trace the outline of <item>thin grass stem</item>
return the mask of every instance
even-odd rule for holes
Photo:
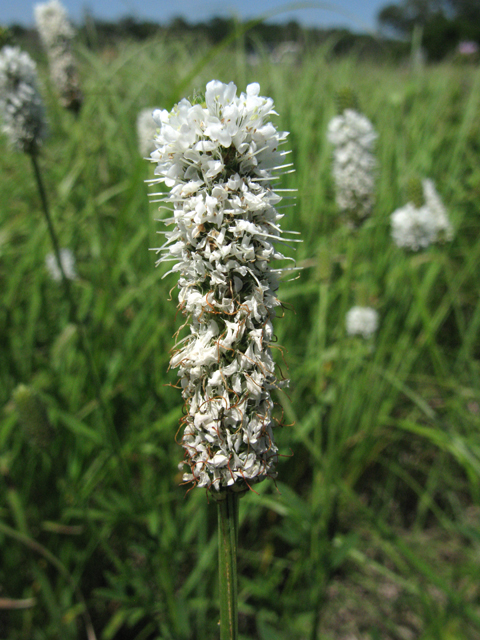
[[[76,306],[73,297],[71,293],[70,282],[65,273],[61,259],[60,248],[57,235],[53,223],[47,197],[38,161],[37,153],[33,152],[30,156],[40,197],[42,205],[42,211],[46,220],[48,230],[53,247],[55,258],[61,275],[62,283],[65,289],[66,296],[69,304],[69,318],[71,322],[78,324]]]

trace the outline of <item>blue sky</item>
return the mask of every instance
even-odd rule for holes
[[[298,7],[293,11],[283,11],[275,17],[275,21],[294,19],[306,26],[345,26],[356,31],[376,30],[376,16],[380,8],[392,0],[334,0],[330,3],[312,2],[295,2],[288,4],[280,0],[120,0],[62,0],[72,20],[80,23],[86,6],[98,18],[112,20],[129,15],[137,18],[165,23],[179,15],[191,22],[207,20],[216,15],[228,16],[235,15],[243,19],[257,17],[266,12],[280,10],[285,7],[294,5]],[[33,25],[33,7],[38,2],[31,0],[0,0],[0,24],[18,23],[27,26]],[[311,8],[298,8],[308,4]]]

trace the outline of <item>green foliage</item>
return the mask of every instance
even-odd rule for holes
[[[407,200],[412,203],[418,208],[423,207],[425,203],[424,200],[423,189],[421,180],[417,177],[412,177],[408,180],[407,187]]]
[[[19,421],[23,428],[27,437],[34,446],[38,446],[44,448],[48,447],[54,435],[45,407],[35,390],[22,384],[21,384],[14,390],[13,397],[19,416]]]
[[[347,109],[359,111],[358,99],[354,91],[352,91],[351,87],[343,87],[335,93],[335,100],[337,108],[338,113],[341,114]]]
[[[11,32],[9,28],[3,25],[0,25],[0,49],[4,46],[12,43],[12,36]]]
[[[420,27],[423,35],[422,44],[431,60],[440,60],[451,54],[461,41],[480,41],[480,5],[477,0],[403,0],[399,3],[385,5],[378,13],[378,20],[381,25],[401,36],[412,35]]]
[[[278,487],[265,481],[240,501],[239,576],[240,638],[265,639],[337,638],[351,634],[374,638],[477,638],[480,631],[479,554],[480,398],[478,265],[480,261],[479,78],[475,70],[445,65],[426,69],[423,74],[358,61],[355,57],[329,62],[333,42],[304,51],[300,61],[272,65],[260,46],[258,65],[251,66],[240,43],[211,53],[194,39],[165,40],[160,37],[141,43],[122,43],[98,53],[79,47],[85,102],[77,118],[58,107],[44,67],[40,67],[52,132],[40,159],[61,244],[75,251],[79,279],[70,283],[101,380],[101,393],[111,410],[119,445],[107,428],[76,325],[72,325],[62,288],[49,277],[43,260],[51,250],[30,165],[1,141],[0,285],[3,295],[0,311],[0,397],[0,604],[13,599],[0,617],[0,637],[10,640],[81,639],[91,624],[99,640],[209,640],[218,636],[218,602],[216,508],[200,490],[185,493],[177,467],[183,453],[174,440],[183,407],[174,372],[168,372],[169,350],[180,321],[169,295],[176,278],[154,268],[157,221],[165,212],[148,203],[145,182],[154,172],[136,151],[135,122],[138,111],[147,106],[169,107],[213,78],[236,82],[240,90],[255,80],[275,100],[280,128],[289,130],[295,173],[284,178],[282,187],[299,189],[296,208],[285,209],[285,227],[303,234],[295,259],[305,268],[298,279],[283,284],[279,296],[289,310],[274,325],[292,379],[290,391],[276,398],[289,426],[276,431],[281,452]],[[335,113],[334,94],[341,86],[354,86],[363,109],[378,130],[378,192],[375,213],[354,232],[339,223],[330,173],[331,148],[325,141],[326,126]],[[456,229],[453,242],[408,255],[390,242],[389,214],[408,199],[404,189],[409,175],[434,178]],[[46,451],[31,446],[20,426],[22,418],[10,398],[19,383],[38,390],[54,435]],[[345,336],[345,313],[359,299],[379,310],[380,328],[370,341]],[[279,349],[278,366],[286,368]]]

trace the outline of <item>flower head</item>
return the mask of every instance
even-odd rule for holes
[[[440,240],[451,240],[453,236],[453,231],[444,206],[435,188],[433,181],[426,179],[422,181],[423,200],[424,204],[416,207],[411,201],[391,214],[391,231],[393,240],[397,246],[415,251],[425,248]]]
[[[67,279],[74,280],[77,278],[77,273],[75,267],[75,258],[73,252],[69,249],[60,249],[60,259],[62,268]],[[48,271],[51,277],[54,281],[61,281],[62,275],[56,257],[54,253],[48,253],[45,259],[45,263]]]
[[[38,89],[36,65],[27,53],[22,51],[17,47],[4,46],[0,53],[0,111],[3,121],[2,129],[16,148],[29,153],[34,152],[46,136],[47,132],[43,102]]]
[[[374,194],[375,182],[374,171],[376,164],[373,153],[374,143],[377,137],[372,125],[366,117],[355,110],[347,108],[342,114],[333,118],[329,123],[327,135],[329,141],[334,145],[333,164],[333,174],[336,190],[336,199],[339,209],[351,217],[355,223],[360,221],[370,214],[375,201]]]
[[[422,248],[426,248],[436,240],[436,228],[435,219],[430,210],[426,205],[418,208],[412,203],[407,203],[406,205],[396,210],[391,216],[391,231],[393,240],[397,246],[417,251]]]
[[[349,335],[361,335],[366,339],[372,336],[376,331],[378,327],[378,314],[376,310],[370,307],[353,306],[346,315],[346,330]]]
[[[64,107],[78,111],[81,105],[83,98],[80,88],[77,66],[72,50],[72,41],[75,33],[68,19],[67,12],[59,0],[49,0],[49,2],[37,4],[34,9],[36,22],[40,37],[48,56],[52,81],[57,89]]]
[[[173,206],[173,216],[164,222],[175,227],[166,233],[166,243],[156,251],[162,255],[158,262],[174,262],[172,271],[179,274],[179,307],[189,319],[190,334],[177,342],[170,365],[178,368],[186,406],[182,443],[185,450],[184,462],[189,468],[183,479],[206,488],[243,490],[252,483],[276,474],[277,448],[274,442],[271,390],[287,383],[277,378],[269,344],[273,338],[272,320],[279,302],[276,296],[281,269],[272,269],[271,262],[284,257],[275,247],[282,233],[278,223],[281,216],[274,207],[282,198],[271,190],[274,173],[286,167],[280,148],[288,133],[278,131],[269,119],[275,113],[272,99],[259,96],[260,86],[254,82],[238,97],[236,85],[212,81],[207,84],[204,106],[183,100],[170,112],[158,110],[152,115],[159,128],[151,160],[156,163],[157,182],[163,182],[172,191],[161,199]]]

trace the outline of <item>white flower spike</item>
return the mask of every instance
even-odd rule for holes
[[[80,86],[76,61],[72,49],[72,43],[75,33],[69,20],[66,10],[59,0],[52,0],[35,5],[34,10],[37,28],[44,48],[47,54],[49,62],[51,79],[59,94],[62,106],[76,112],[80,109],[83,99]]]
[[[178,368],[186,407],[182,444],[185,450],[184,464],[189,468],[183,480],[213,490],[243,490],[266,477],[274,477],[278,451],[273,438],[272,389],[287,385],[287,380],[278,380],[270,348],[273,337],[272,320],[280,303],[276,296],[281,269],[272,269],[271,261],[285,258],[275,246],[283,238],[278,222],[282,217],[275,208],[282,198],[270,188],[272,181],[289,165],[283,161],[288,152],[280,150],[288,134],[277,130],[269,118],[275,113],[272,99],[260,96],[258,83],[251,84],[238,97],[236,86],[215,81],[207,83],[204,106],[183,99],[170,112],[158,110],[152,114],[159,129],[151,159],[157,165],[155,172],[159,177],[151,182],[163,183],[171,189],[169,195],[156,194],[173,208],[173,216],[164,222],[175,227],[165,233],[166,241],[157,251],[161,256],[157,263],[174,262],[171,272],[179,273],[179,307],[189,320],[190,335],[176,343],[170,365]]]
[[[341,211],[351,217],[353,222],[360,222],[371,213],[375,200],[375,178],[374,171],[376,163],[373,153],[374,144],[377,136],[370,121],[366,117],[355,110],[346,108],[342,114],[333,118],[329,123],[327,135],[328,140],[334,145],[333,160],[333,174],[336,190],[336,199],[337,205]]]
[[[4,46],[0,53],[0,111],[3,123],[1,128],[16,148],[27,153],[34,153],[46,136],[47,132],[43,102],[39,92],[36,65],[27,53],[22,51],[17,47]]]

